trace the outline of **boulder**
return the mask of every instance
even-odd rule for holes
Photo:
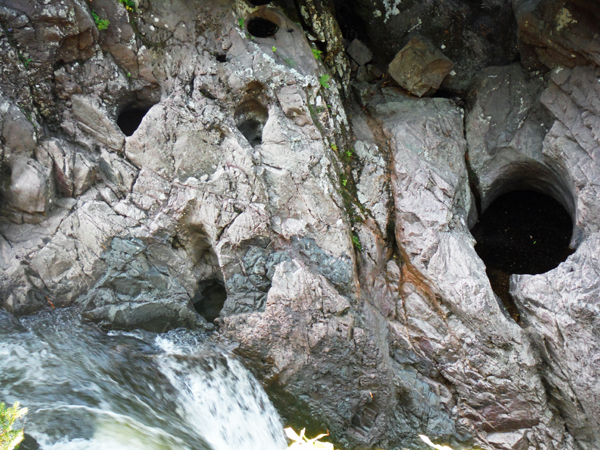
[[[363,43],[359,39],[354,39],[350,44],[346,50],[349,56],[360,66],[364,65],[371,61],[373,57],[371,50]]]
[[[466,92],[473,77],[483,68],[490,65],[505,65],[514,62],[518,55],[516,32],[517,28],[512,6],[510,0],[484,0],[475,7],[473,3],[467,0],[433,0],[425,2],[417,0],[355,0],[348,2],[337,0],[336,4],[340,25],[347,39],[358,38],[370,48],[377,62],[382,65],[388,65],[399,51],[417,34],[429,41],[455,63],[454,70],[456,74],[446,78],[443,84],[444,88],[456,92]]]
[[[422,37],[416,36],[403,48],[398,53],[389,66],[389,73],[394,79],[399,84],[413,94],[419,97],[433,94],[440,86],[445,77],[451,72],[454,65],[452,61],[443,54],[443,53]]]
[[[11,165],[10,187],[8,192],[9,200],[8,206],[18,211],[33,214],[39,213],[46,214],[49,210],[54,200],[54,187],[51,178],[51,171],[43,166],[38,162],[32,159],[22,158],[17,158]]]

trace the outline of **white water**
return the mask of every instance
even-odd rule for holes
[[[69,311],[58,311],[23,320],[21,324],[0,310],[0,401],[12,404],[16,400],[29,409],[24,430],[36,439],[43,450],[283,450],[286,446],[281,421],[260,385],[239,361],[205,344],[203,336],[183,330],[160,335],[152,333],[103,333],[93,327],[81,324],[76,314]]]

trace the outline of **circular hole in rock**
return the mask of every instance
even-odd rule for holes
[[[250,3],[255,6],[259,6],[266,5],[271,3],[271,0],[249,0]]]
[[[196,293],[192,301],[197,312],[209,322],[212,323],[219,315],[227,298],[226,289],[220,281],[216,280],[206,280],[200,282]]]
[[[252,36],[260,38],[265,38],[274,36],[277,32],[279,28],[278,25],[270,20],[261,17],[257,17],[250,20],[247,25],[247,30]]]
[[[226,54],[219,54],[216,56],[216,60],[221,63],[223,63],[227,61],[227,59]]]
[[[475,250],[486,265],[486,270],[492,289],[502,302],[507,312],[516,322],[520,321],[519,311],[509,291],[510,274],[537,274],[546,272],[556,267],[573,252],[569,246],[573,228],[571,217],[564,207],[554,198],[538,192],[527,190],[516,190],[501,195],[494,200],[481,215],[471,231],[477,242]]]
[[[237,109],[234,116],[235,121],[238,129],[252,146],[256,146],[262,144],[262,135],[264,126],[268,118],[268,110],[261,104],[254,100],[250,100],[241,104]]]
[[[475,249],[488,268],[499,270],[508,274],[537,274],[546,272],[556,267],[573,252],[569,247],[573,226],[570,215],[560,203],[552,197],[535,191],[519,190],[503,194],[496,198],[483,213],[471,231],[477,242]]]
[[[123,110],[118,116],[117,120],[117,124],[121,130],[126,136],[130,136],[136,131],[145,115],[149,111],[150,107],[131,107]]]

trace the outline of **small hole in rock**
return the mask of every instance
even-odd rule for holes
[[[274,36],[278,30],[278,26],[273,22],[269,20],[259,17],[257,17],[250,20],[247,25],[247,30],[252,36],[260,38],[265,38]]]
[[[249,0],[250,3],[255,6],[259,6],[266,5],[271,3],[271,0]]]
[[[227,59],[226,54],[219,54],[216,56],[216,60],[221,63],[223,63],[227,61]]]
[[[227,298],[226,289],[220,281],[216,280],[206,280],[200,282],[196,293],[192,301],[197,312],[209,322],[213,322],[219,315]]]
[[[486,265],[488,277],[494,291],[502,300],[509,313],[514,317],[518,312],[508,292],[510,274],[537,274],[544,273],[556,267],[574,252],[569,246],[573,228],[573,224],[570,215],[560,203],[552,197],[538,192],[526,190],[517,190],[501,195],[495,199],[483,213],[471,231],[477,242],[475,250]]]
[[[119,115],[117,119],[117,124],[123,133],[127,136],[131,136],[136,131],[145,115],[149,111],[150,107],[135,107],[133,108],[127,108],[122,111]]]
[[[256,146],[262,144],[262,135],[264,126],[268,118],[268,110],[261,104],[254,100],[248,100],[239,106],[235,113],[234,118],[238,129],[252,146]]]

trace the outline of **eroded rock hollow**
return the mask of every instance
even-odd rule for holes
[[[181,326],[211,331],[210,339],[228,343],[260,380],[286,422],[315,431],[330,430],[333,441],[344,448],[419,448],[419,433],[460,448],[475,445],[488,449],[600,449],[600,343],[599,320],[600,178],[600,14],[595,1],[484,1],[479,7],[467,1],[309,0],[135,1],[135,7],[117,0],[3,1],[0,5],[0,306],[19,316],[69,306],[105,328],[164,331]],[[548,270],[506,272],[504,294],[495,294],[471,232],[481,214],[504,194],[520,190],[547,193],[564,208],[570,222],[564,257]]]

